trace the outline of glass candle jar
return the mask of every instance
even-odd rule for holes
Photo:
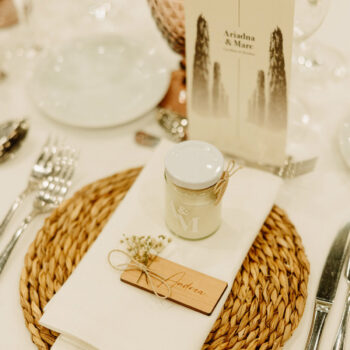
[[[204,238],[216,232],[221,223],[221,201],[217,202],[217,195],[215,192],[215,186],[221,178],[224,170],[224,158],[220,151],[212,145],[201,141],[186,141],[177,145],[166,155],[165,162],[166,204],[165,219],[167,225],[171,232],[183,238],[188,239],[195,240]]]

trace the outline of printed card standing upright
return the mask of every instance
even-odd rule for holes
[[[293,32],[294,0],[185,0],[186,34],[186,51],[189,129],[190,139],[201,139],[214,144],[223,151],[250,161],[274,165],[282,165],[286,157],[285,153],[288,118],[288,95],[289,89]]]

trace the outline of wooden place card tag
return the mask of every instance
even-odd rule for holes
[[[171,288],[171,293],[168,299],[174,302],[192,309],[207,315],[211,315],[217,304],[227,287],[227,283],[212,277],[188,268],[157,256],[152,263],[148,267],[152,272],[157,274],[162,277]],[[152,293],[154,292],[144,273],[137,269],[124,271],[121,276],[121,281],[142,289]],[[154,278],[150,277],[159,295],[164,296],[168,294],[168,290],[166,286]]]

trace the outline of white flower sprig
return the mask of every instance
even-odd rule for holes
[[[123,239],[119,242],[124,244],[129,255],[134,259],[140,263],[148,266],[153,257],[158,255],[166,246],[167,244],[171,242],[171,238],[164,235],[159,235],[158,237],[144,236],[140,236],[134,235],[130,236],[123,235]]]

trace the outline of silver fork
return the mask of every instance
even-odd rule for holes
[[[57,153],[58,147],[58,139],[53,140],[49,137],[46,141],[44,145],[38,158],[32,168],[26,188],[20,193],[11,206],[3,220],[0,224],[0,237],[4,232],[9,222],[21,204],[27,196],[37,190],[41,180],[46,177],[53,173],[54,168],[53,166],[55,157]]]
[[[58,170],[55,175],[50,175],[41,182],[40,187],[34,200],[32,210],[22,222],[20,226],[14,234],[5,248],[0,255],[0,275],[3,270],[17,242],[33,219],[39,215],[49,212],[58,207],[63,200],[71,184],[71,180],[75,169],[76,153],[72,148],[66,147],[61,153],[59,164],[56,164]]]

